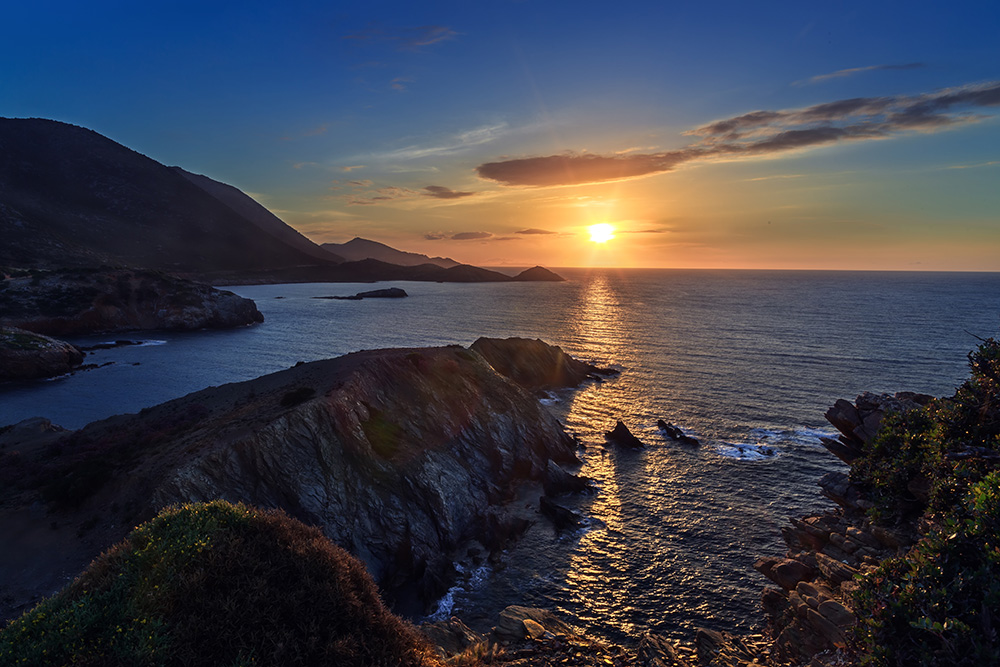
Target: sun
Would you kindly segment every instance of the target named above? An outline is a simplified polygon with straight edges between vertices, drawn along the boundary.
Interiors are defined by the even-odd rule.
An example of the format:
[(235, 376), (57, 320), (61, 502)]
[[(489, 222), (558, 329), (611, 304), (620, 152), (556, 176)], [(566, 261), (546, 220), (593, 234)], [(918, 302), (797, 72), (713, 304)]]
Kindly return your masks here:
[(615, 229), (611, 224), (605, 223), (593, 224), (588, 228), (590, 233), (590, 241), (601, 244), (602, 244), (616, 237), (614, 233)]

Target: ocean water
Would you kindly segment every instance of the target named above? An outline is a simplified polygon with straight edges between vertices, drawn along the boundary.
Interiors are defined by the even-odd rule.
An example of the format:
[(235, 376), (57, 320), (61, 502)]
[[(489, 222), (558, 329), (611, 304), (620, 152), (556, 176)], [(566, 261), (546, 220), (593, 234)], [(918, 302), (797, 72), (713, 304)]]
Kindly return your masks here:
[[(886, 273), (564, 269), (567, 282), (480, 284), (388, 283), (406, 289), (410, 299), (339, 301), (312, 297), (353, 294), (371, 285), (331, 284), (244, 286), (231, 289), (255, 300), (266, 319), (262, 325), (231, 331), (133, 334), (72, 339), (81, 346), (125, 337), (144, 344), (96, 351), (87, 360), (102, 367), (49, 381), (0, 387), (0, 425), (41, 414), (70, 429), (120, 412), (131, 412), (209, 386), (252, 378), (295, 364), (363, 349), (472, 343), (478, 336), (542, 338), (577, 356), (622, 371), (615, 379), (553, 394), (543, 401), (583, 443), (581, 472), (596, 481), (597, 494), (564, 500), (587, 518), (580, 530), (557, 533), (542, 518), (497, 563), (464, 569), (455, 588), (441, 601), (438, 615), (457, 614), (473, 627), (488, 628), (504, 605), (523, 604), (548, 607), (596, 635), (627, 643), (647, 628), (678, 638), (690, 637), (696, 626), (743, 632), (760, 627), (759, 595), (765, 582), (751, 567), (757, 556), (783, 554), (779, 528), (788, 518), (829, 508), (815, 484), (820, 475), (843, 467), (819, 445), (819, 436), (832, 433), (822, 414), (838, 398), (853, 398), (862, 391), (949, 394), (967, 376), (966, 356), (980, 338), (996, 334), (1000, 309), (1000, 274)], [(620, 418), (650, 446), (635, 453), (604, 446), (603, 434)], [(672, 422), (703, 442), (699, 449), (670, 443), (656, 429), (657, 418)]]

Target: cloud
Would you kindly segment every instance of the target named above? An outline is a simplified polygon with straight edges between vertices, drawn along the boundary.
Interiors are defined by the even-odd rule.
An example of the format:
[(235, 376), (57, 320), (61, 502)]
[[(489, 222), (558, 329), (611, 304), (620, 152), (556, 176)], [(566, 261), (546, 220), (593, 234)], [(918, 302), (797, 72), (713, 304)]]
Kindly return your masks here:
[(541, 229), (534, 228), (530, 228), (524, 230), (516, 231), (515, 234), (528, 235), (546, 235), (555, 234), (557, 233), (552, 231)]
[(494, 234), (487, 232), (462, 232), (454, 234), (450, 237), (453, 240), (478, 240), (491, 238)]
[(394, 90), (399, 91), (403, 91), (407, 90), (406, 84), (413, 82), (413, 79), (404, 77), (398, 77), (390, 81), (390, 87)]
[(443, 240), (448, 238), (447, 234), (439, 233), (426, 233), (423, 237), (427, 240)]
[(689, 162), (756, 157), (850, 141), (882, 139), (907, 131), (931, 132), (984, 118), (974, 109), (1000, 106), (1000, 81), (939, 90), (920, 95), (844, 99), (803, 108), (778, 111), (759, 110), (710, 123), (685, 133), (696, 138), (694, 143), (682, 148), (664, 152), (603, 155), (576, 153), (511, 159), (481, 164), (475, 169), (480, 177), (507, 185), (540, 187), (574, 185), (627, 179), (667, 172)]
[(467, 192), (455, 191), (443, 186), (430, 185), (423, 188), (425, 196), (441, 199), (456, 199), (475, 195), (477, 193), (471, 192)]
[(356, 170), (365, 168), (365, 165), (351, 165), (347, 166), (343, 166), (338, 169), (343, 172), (350, 172)]
[(431, 45), (455, 39), (460, 34), (449, 27), (440, 25), (429, 25), (405, 28), (390, 28), (371, 25), (367, 29), (345, 36), (342, 38), (359, 42), (383, 42), (395, 44), (398, 50), (407, 51), (419, 51)]
[(862, 73), (873, 71), (896, 70), (906, 70), (919, 69), (927, 66), (923, 63), (907, 63), (905, 64), (885, 64), (843, 69), (831, 73), (814, 76), (805, 80), (794, 82), (793, 85), (802, 85), (818, 83), (831, 79), (847, 77)]
[(348, 185), (355, 187), (371, 187), (374, 182), (368, 179), (363, 180), (352, 180), (347, 182)]

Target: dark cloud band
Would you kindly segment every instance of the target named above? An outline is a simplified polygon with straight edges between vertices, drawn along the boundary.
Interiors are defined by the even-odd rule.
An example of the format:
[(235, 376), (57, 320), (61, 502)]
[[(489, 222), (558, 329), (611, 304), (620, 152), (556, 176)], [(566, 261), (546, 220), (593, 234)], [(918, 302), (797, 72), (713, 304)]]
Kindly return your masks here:
[(841, 142), (885, 138), (903, 131), (934, 131), (953, 125), (979, 120), (974, 109), (1000, 106), (1000, 81), (941, 90), (921, 95), (845, 99), (804, 108), (780, 111), (755, 111), (708, 124), (686, 133), (698, 139), (687, 147), (665, 152), (608, 156), (572, 153), (489, 162), (476, 167), (479, 177), (508, 185), (541, 187), (584, 184), (626, 179), (671, 171), (683, 163), (716, 158), (723, 159), (765, 155)]

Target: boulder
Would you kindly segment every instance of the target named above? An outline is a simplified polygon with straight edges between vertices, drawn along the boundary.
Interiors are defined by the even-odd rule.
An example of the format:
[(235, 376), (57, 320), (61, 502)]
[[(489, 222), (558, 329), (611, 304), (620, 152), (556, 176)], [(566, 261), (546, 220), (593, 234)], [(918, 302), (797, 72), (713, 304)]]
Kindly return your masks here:
[(418, 631), (434, 646), (440, 656), (446, 659), (461, 653), (470, 647), (486, 641), (485, 636), (472, 630), (459, 619), (454, 616), (447, 620), (425, 623), (417, 627)]
[(582, 493), (593, 491), (592, 480), (588, 477), (571, 474), (565, 470), (554, 461), (549, 460), (546, 466), (543, 479), (544, 491), (547, 496), (556, 496), (565, 494)]
[(582, 518), (579, 514), (555, 502), (546, 496), (542, 496), (539, 501), (539, 506), (543, 515), (550, 519), (557, 530), (561, 530), (579, 525)]
[[(519, 641), (527, 638), (532, 630), (537, 631), (536, 625), (555, 635), (569, 635), (574, 634), (572, 628), (548, 610), (523, 606), (511, 605), (500, 612), (497, 625), (493, 629), (494, 636), (501, 641)], [(525, 621), (530, 621), (533, 625), (528, 625)]]
[(621, 420), (618, 420), (614, 429), (605, 433), (605, 438), (612, 443), (626, 448), (639, 449), (645, 447), (644, 443), (635, 436), (630, 431)]

